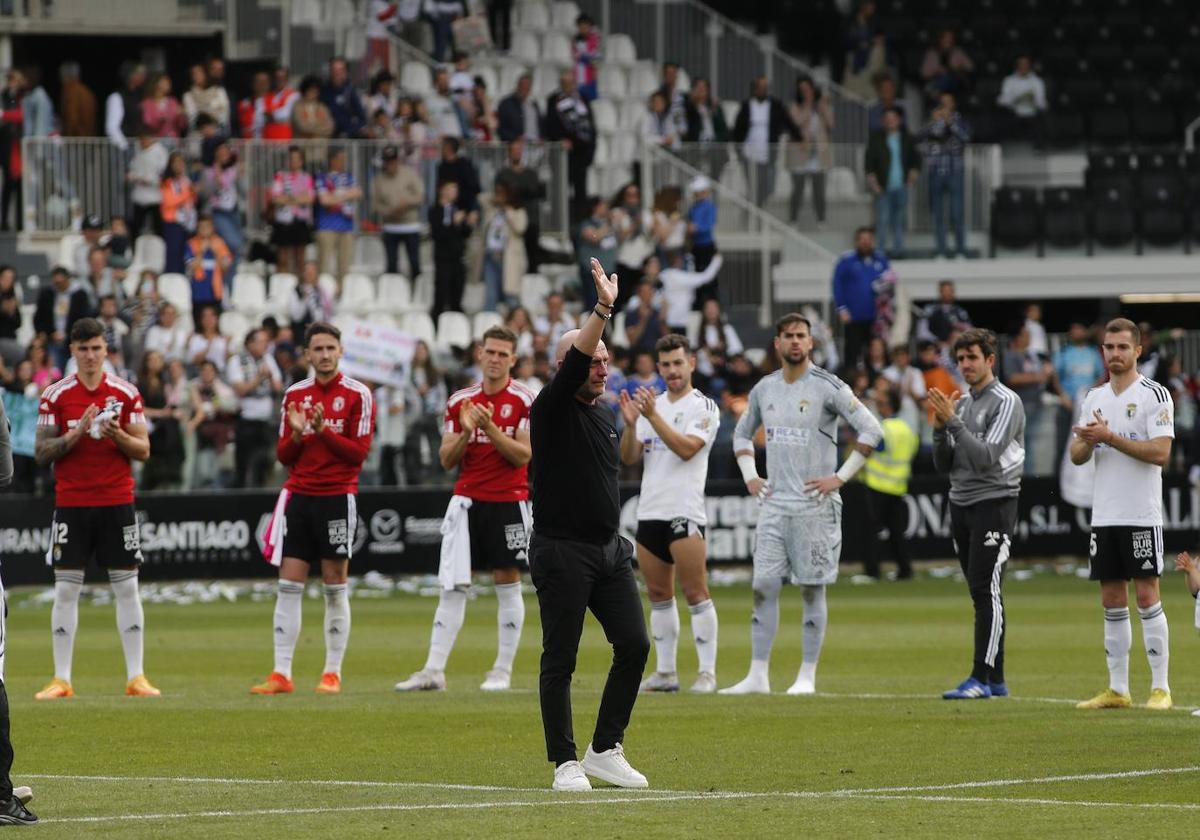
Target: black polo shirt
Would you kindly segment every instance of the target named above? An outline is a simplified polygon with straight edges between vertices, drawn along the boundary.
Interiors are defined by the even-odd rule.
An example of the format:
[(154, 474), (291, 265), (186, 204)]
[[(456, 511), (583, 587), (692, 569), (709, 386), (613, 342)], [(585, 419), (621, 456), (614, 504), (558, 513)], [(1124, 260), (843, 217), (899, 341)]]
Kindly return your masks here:
[(552, 382), (539, 393), (532, 406), (530, 432), (532, 452), (530, 475), (535, 535), (605, 544), (617, 533), (620, 507), (617, 480), (620, 466), (619, 443), (613, 410), (602, 402), (588, 405), (576, 399), (576, 393), (589, 377), (592, 359), (572, 345)]

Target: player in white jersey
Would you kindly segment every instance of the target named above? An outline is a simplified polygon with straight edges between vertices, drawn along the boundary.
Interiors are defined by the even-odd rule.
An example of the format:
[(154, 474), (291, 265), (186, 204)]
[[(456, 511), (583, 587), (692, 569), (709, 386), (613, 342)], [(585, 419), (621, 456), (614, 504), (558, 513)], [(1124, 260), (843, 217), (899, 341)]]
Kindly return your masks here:
[[(752, 660), (747, 678), (720, 693), (737, 694), (769, 693), (769, 657), (779, 621), (779, 598), (785, 578), (802, 586), (804, 609), (802, 666), (789, 694), (815, 693), (815, 674), (827, 622), (826, 586), (836, 580), (841, 547), (841, 500), (838, 490), (859, 470), (882, 437), (882, 427), (842, 381), (811, 362), (811, 323), (795, 313), (783, 316), (776, 324), (775, 346), (783, 368), (763, 379), (751, 391), (747, 408), (734, 431), (734, 451), (749, 492), (763, 500), (757, 527), (753, 580)], [(852, 427), (858, 437), (846, 462), (837, 471), (837, 429), (839, 417)], [(768, 479), (757, 476), (752, 438), (761, 424), (765, 432)]]
[(651, 629), (656, 651), (656, 670), (641, 683), (641, 691), (678, 691), (676, 660), (680, 623), (674, 596), (676, 568), (691, 615), (691, 625), (699, 663), (699, 675), (690, 690), (697, 693), (715, 692), (718, 618), (707, 587), (705, 529), (706, 525), (705, 492), (709, 455), (719, 423), (719, 412), (716, 403), (691, 387), (695, 361), (686, 337), (672, 333), (659, 339), (655, 346), (658, 371), (668, 386), (666, 396), (657, 397), (651, 389), (639, 388), (634, 397), (621, 392), (621, 409), (625, 423), (621, 441), (621, 459), (628, 466), (645, 457), (638, 508), (637, 561), (646, 582), (651, 608)]
[(1128, 602), (1128, 582), (1134, 579), (1145, 648), (1152, 675), (1152, 689), (1146, 708), (1165, 711), (1173, 706), (1168, 682), (1169, 630), (1160, 600), (1159, 579), (1163, 568), (1162, 467), (1168, 462), (1174, 433), (1173, 400), (1168, 390), (1138, 373), (1136, 362), (1141, 353), (1139, 328), (1130, 320), (1119, 318), (1107, 323), (1102, 346), (1110, 381), (1088, 392), (1081, 410), (1081, 425), (1075, 427), (1069, 455), (1076, 466), (1095, 458), (1095, 476), (1090, 539), (1090, 579), (1100, 581), (1105, 618), (1105, 650), (1110, 679), (1109, 688), (1076, 707), (1084, 709), (1131, 707), (1128, 672), (1132, 632)]

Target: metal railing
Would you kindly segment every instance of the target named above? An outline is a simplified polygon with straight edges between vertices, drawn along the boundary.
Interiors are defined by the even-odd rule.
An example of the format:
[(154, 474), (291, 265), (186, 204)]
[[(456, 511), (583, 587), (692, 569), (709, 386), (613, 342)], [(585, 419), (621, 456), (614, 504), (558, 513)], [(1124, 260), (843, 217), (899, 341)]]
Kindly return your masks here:
[(578, 5), (595, 19), (605, 33), (627, 34), (634, 42), (640, 59), (650, 59), (659, 64), (668, 61), (677, 62), (692, 78), (702, 76), (710, 80), (713, 94), (718, 100), (740, 101), (748, 97), (755, 78), (764, 74), (770, 81), (772, 94), (787, 102), (794, 97), (797, 77), (813, 77), (829, 95), (835, 111), (835, 140), (864, 141), (868, 136), (867, 104), (855, 93), (829, 80), (820, 72), (777, 48), (772, 39), (766, 39), (695, 0), (578, 0)]
[[(718, 246), (726, 257), (720, 276), (723, 300), (729, 308), (754, 309), (759, 325), (766, 326), (773, 315), (773, 269), (778, 263), (799, 260), (831, 263), (836, 255), (777, 218), (765, 212), (729, 185), (714, 179), (712, 197), (717, 209), (718, 223)], [(694, 178), (709, 173), (660, 147), (645, 145), (642, 151), (641, 186), (643, 196), (654, 196), (662, 189), (670, 187), (685, 189)]]
[[(129, 215), (131, 208), (126, 178), (132, 150), (122, 151), (105, 138), (51, 138), (24, 138), (22, 147), (24, 164), (23, 215), (26, 231), (57, 234), (72, 232), (82, 215), (95, 213), (107, 218)], [(323, 170), (331, 147), (347, 150), (347, 168), (364, 191), (364, 198), (356, 205), (356, 229), (380, 223), (372, 208), (372, 186), (381, 169), (380, 153), (389, 141), (361, 140), (328, 141), (324, 140), (238, 141), (233, 141), (238, 158), (240, 192), (246, 232), (251, 235), (265, 235), (269, 227), (269, 191), (275, 173), (286, 168), (287, 150), (292, 144), (304, 150), (309, 171)], [(568, 231), (567, 165), (565, 148), (553, 143), (526, 147), (526, 165), (538, 172), (546, 188), (546, 197), (539, 204), (542, 232), (563, 237)], [(490, 192), (497, 174), (506, 164), (507, 147), (501, 143), (467, 143), (464, 154), (476, 165), (484, 192)], [(436, 171), (440, 156), (439, 146), (415, 147), (408, 159), (425, 181), (427, 204), (436, 199)], [(199, 160), (198, 147), (189, 140), (181, 144), (190, 161)], [(161, 140), (169, 148), (179, 147), (181, 141)], [(193, 163), (193, 172), (198, 174), (199, 163)]]
[(224, 23), (226, 14), (225, 2), (233, 3), (238, 0), (136, 0), (0, 0), (0, 18), (10, 19), (15, 18), (59, 23), (76, 22), (83, 26), (93, 23), (101, 23), (107, 26), (116, 23), (127, 23), (135, 25), (156, 24)]

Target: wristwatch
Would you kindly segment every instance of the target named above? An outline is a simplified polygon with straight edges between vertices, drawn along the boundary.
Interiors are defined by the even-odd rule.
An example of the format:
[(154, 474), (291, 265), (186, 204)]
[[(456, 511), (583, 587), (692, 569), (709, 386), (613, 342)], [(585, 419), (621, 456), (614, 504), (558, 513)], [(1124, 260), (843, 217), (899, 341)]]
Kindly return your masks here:
[[(594, 314), (606, 321), (613, 319), (613, 306), (604, 304), (598, 302), (593, 309)], [(607, 314), (600, 311), (600, 306), (608, 306), (608, 310)]]

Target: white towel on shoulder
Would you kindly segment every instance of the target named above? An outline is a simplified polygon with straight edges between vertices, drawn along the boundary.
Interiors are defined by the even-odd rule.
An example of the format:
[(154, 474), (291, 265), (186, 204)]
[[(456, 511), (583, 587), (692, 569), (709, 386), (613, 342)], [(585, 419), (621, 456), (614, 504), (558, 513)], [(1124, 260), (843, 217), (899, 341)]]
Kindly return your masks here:
[(443, 537), (440, 549), (439, 581), (444, 590), (452, 590), (460, 586), (469, 586), (471, 582), (471, 563), (469, 522), (467, 512), (473, 501), (465, 496), (454, 495), (451, 499), (440, 530)]

